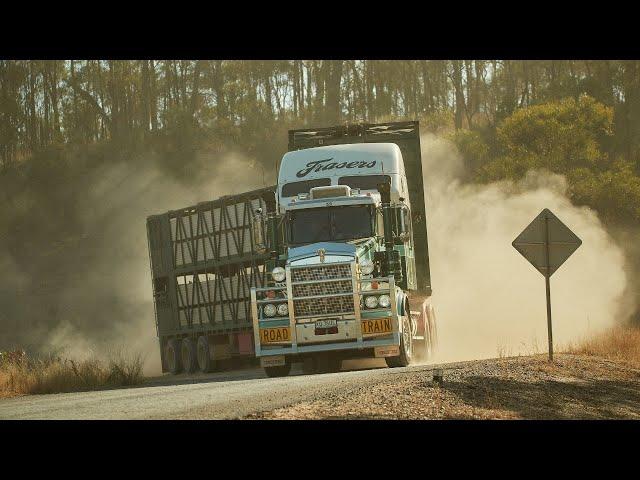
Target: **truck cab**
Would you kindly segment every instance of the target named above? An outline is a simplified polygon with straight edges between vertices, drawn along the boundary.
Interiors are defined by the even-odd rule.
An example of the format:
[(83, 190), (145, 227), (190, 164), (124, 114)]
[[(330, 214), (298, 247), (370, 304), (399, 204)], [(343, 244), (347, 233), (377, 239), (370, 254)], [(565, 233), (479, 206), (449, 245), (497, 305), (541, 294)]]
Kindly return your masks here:
[[(356, 131), (322, 132), (306, 130), (290, 132), (290, 139), (301, 132), (305, 141), (315, 134), (316, 146), (293, 149), (284, 155), (280, 164), (274, 201), (265, 201), (268, 212), (258, 211), (254, 219), (254, 238), (262, 241), (264, 250), (271, 252), (271, 260), (266, 263), (269, 281), (267, 286), (252, 288), (251, 295), (255, 351), (268, 376), (288, 375), (292, 362), (303, 361), (317, 371), (336, 371), (345, 358), (384, 357), (389, 366), (404, 366), (419, 357), (429, 357), (434, 341), (433, 310), (429, 303), (430, 287), (420, 289), (416, 266), (414, 224), (424, 224), (424, 195), (417, 197), (423, 215), (412, 215), (411, 181), (407, 177), (402, 150), (397, 143), (390, 141), (367, 141), (365, 126)], [(422, 193), (422, 175), (420, 166), (420, 189)], [(415, 126), (415, 137), (418, 141), (416, 121)], [(428, 279), (428, 253), (426, 264)]]

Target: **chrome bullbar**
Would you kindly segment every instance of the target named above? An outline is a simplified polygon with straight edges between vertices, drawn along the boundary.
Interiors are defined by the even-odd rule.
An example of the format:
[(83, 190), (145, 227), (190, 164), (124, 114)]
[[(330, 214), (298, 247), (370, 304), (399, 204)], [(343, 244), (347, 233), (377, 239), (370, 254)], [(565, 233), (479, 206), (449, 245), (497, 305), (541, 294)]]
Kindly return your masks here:
[[(399, 343), (399, 331), (394, 278), (390, 277), (374, 278), (361, 278), (358, 272), (356, 262), (343, 262), (286, 266), (286, 286), (251, 288), (251, 299), (255, 350), (256, 356), (292, 354), (336, 350), (362, 349)], [(362, 324), (361, 299), (366, 294), (389, 295), (391, 304), (387, 309), (380, 308), (378, 312), (382, 317), (391, 319), (392, 331), (381, 338), (375, 335), (363, 335)], [(339, 318), (339, 325), (353, 333), (349, 338), (335, 338), (313, 344), (299, 344), (300, 328), (324, 317)], [(266, 317), (259, 306), (269, 303), (278, 304), (287, 302), (288, 308), (288, 317)], [(282, 335), (266, 344), (262, 344), (261, 337), (265, 330), (285, 330)], [(371, 288), (371, 284), (387, 283), (389, 288)], [(377, 312), (367, 310), (366, 314), (371, 315)], [(267, 298), (267, 291), (272, 296)]]

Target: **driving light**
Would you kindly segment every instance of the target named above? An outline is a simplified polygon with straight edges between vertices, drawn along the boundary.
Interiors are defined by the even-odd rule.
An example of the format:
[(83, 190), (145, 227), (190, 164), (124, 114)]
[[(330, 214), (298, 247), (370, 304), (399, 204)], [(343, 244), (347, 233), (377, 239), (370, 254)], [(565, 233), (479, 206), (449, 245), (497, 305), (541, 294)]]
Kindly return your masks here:
[(365, 297), (365, 304), (367, 308), (372, 309), (377, 307), (378, 305), (378, 297), (373, 295), (372, 295)]
[(275, 316), (277, 310), (275, 306), (272, 304), (266, 304), (263, 308), (264, 315), (268, 317), (272, 317)]
[(275, 267), (272, 271), (272, 275), (273, 279), (277, 282), (282, 282), (285, 278), (286, 276), (285, 269), (281, 267)]
[(288, 316), (288, 307), (287, 303), (282, 303), (278, 305), (277, 310), (278, 315), (284, 317), (284, 316)]
[(360, 268), (362, 273), (366, 275), (370, 274), (372, 273), (374, 269), (374, 265), (372, 261), (368, 259), (366, 259), (361, 262), (360, 263)]
[(388, 308), (390, 305), (390, 299), (389, 295), (381, 295), (378, 300), (379, 301), (379, 305), (384, 308)]

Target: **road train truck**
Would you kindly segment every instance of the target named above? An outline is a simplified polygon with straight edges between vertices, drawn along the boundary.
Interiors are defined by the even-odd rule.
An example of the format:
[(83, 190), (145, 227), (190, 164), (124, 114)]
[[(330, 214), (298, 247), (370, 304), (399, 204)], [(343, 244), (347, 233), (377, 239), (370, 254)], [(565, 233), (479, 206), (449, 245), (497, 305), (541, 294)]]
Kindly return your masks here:
[(268, 376), (288, 376), (292, 364), (301, 362), (304, 370), (319, 372), (338, 371), (346, 358), (383, 358), (389, 367), (406, 366), (412, 362), (430, 358), (436, 346), (435, 312), (431, 302), (431, 284), (419, 128), (418, 121), (375, 124), (359, 124), (289, 131), (288, 151), (280, 162), (275, 186), (223, 197), (147, 218), (147, 227), (156, 322), (163, 372), (205, 372), (237, 363), (241, 358), (258, 360)]

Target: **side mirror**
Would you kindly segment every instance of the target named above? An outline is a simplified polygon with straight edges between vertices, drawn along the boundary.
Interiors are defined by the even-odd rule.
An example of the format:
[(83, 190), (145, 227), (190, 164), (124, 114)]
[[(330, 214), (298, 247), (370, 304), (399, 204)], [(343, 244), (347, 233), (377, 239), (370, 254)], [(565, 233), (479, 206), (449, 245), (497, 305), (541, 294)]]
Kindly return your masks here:
[(255, 211), (255, 213), (252, 218), (251, 226), (254, 245), (256, 252), (260, 254), (263, 254), (267, 252), (267, 247), (265, 239), (265, 232), (266, 228), (265, 223), (265, 219), (261, 207)]
[(408, 218), (407, 211), (407, 207), (403, 205), (395, 208), (396, 226), (396, 230), (395, 239), (403, 243), (410, 240), (410, 225), (407, 225), (405, 219)]

